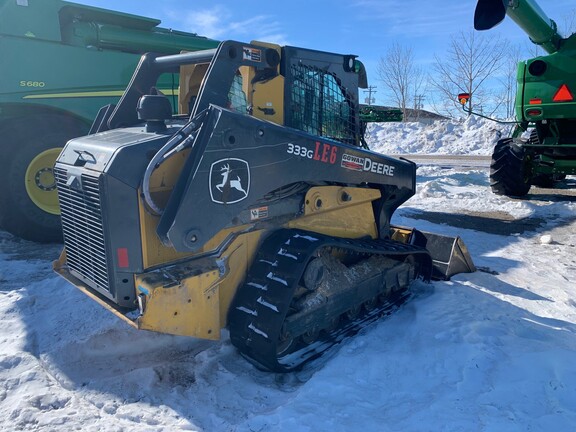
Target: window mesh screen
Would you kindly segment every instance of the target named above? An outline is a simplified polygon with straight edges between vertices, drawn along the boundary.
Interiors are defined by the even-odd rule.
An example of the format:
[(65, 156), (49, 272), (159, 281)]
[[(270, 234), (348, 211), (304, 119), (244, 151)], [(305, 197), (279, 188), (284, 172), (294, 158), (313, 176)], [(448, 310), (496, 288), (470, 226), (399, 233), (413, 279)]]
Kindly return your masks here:
[(246, 95), (243, 90), (243, 80), (241, 75), (239, 71), (238, 71), (235, 76), (228, 94), (228, 108), (243, 114), (247, 114), (247, 102)]
[(291, 88), (291, 122), (289, 126), (317, 135), (352, 144), (356, 144), (355, 124), (348, 99), (334, 76), (322, 70), (305, 65), (291, 65), (293, 80)]

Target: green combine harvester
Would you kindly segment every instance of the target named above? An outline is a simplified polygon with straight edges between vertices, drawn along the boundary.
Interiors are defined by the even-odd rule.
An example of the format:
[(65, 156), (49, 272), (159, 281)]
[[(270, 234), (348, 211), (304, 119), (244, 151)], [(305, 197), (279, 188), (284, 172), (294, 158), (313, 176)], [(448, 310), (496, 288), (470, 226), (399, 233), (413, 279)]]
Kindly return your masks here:
[[(527, 33), (531, 41), (544, 49), (549, 54), (519, 62), (517, 77), (516, 114), (518, 124), (512, 136), (499, 140), (494, 149), (491, 163), (490, 182), (492, 190), (497, 194), (518, 197), (525, 196), (532, 186), (553, 187), (554, 183), (576, 173), (576, 73), (576, 35), (565, 38), (559, 34), (556, 23), (545, 14), (534, 0), (478, 0), (473, 23), (476, 30), (488, 30), (499, 24), (507, 15)], [(527, 140), (519, 138), (529, 129), (531, 134)]]
[[(0, 176), (3, 191), (0, 195), (0, 228), (24, 239), (47, 242), (61, 240), (60, 213), (53, 170), (53, 165), (61, 149), (70, 138), (86, 135), (100, 107), (116, 102), (123, 93), (142, 54), (146, 52), (169, 54), (215, 48), (219, 42), (198, 35), (159, 27), (159, 20), (56, 0), (0, 0), (0, 137), (0, 158), (3, 164)], [(170, 97), (173, 105), (177, 103), (175, 94), (178, 84), (178, 75), (166, 74), (160, 84), (162, 93)]]

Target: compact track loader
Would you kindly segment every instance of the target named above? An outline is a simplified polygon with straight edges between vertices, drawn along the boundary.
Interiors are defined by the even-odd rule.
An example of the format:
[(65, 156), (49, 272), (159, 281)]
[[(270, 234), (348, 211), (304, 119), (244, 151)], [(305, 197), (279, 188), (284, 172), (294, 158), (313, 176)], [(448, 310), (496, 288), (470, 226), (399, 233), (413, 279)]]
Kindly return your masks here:
[[(228, 328), (231, 341), (243, 355), (267, 369), (283, 372), (295, 369), (390, 309), (416, 278), (448, 278), (454, 273), (474, 271), (474, 266), (461, 240), (390, 225), (392, 213), (415, 193), (415, 164), (407, 160), (398, 160), (367, 150), (363, 138), (364, 125), (358, 100), (358, 88), (367, 86), (364, 66), (353, 56), (266, 44), (225, 41), (216, 49), (166, 56), (144, 55), (119, 105), (103, 107), (89, 135), (69, 141), (54, 165), (66, 248), (54, 269), (82, 291), (139, 329), (218, 340), (222, 328)], [(154, 87), (163, 73), (180, 72), (179, 114), (172, 114), (170, 101)]]

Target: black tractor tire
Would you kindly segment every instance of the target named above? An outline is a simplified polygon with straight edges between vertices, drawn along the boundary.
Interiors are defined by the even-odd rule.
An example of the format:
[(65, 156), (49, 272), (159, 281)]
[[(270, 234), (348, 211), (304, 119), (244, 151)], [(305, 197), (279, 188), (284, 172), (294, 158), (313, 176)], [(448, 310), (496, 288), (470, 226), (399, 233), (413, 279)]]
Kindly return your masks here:
[(490, 168), (490, 185), (492, 190), (495, 194), (513, 197), (522, 197), (527, 194), (531, 186), (531, 182), (526, 169), (526, 152), (521, 142), (510, 138), (506, 138), (498, 141), (493, 152)]
[(0, 227), (14, 235), (23, 239), (45, 243), (62, 242), (62, 233), (58, 205), (52, 168), (59, 151), (69, 139), (86, 134), (89, 127), (81, 121), (61, 115), (47, 114), (11, 119), (0, 124), (0, 135), (2, 142), (0, 149), (0, 160), (3, 166), (0, 172), (0, 181), (3, 191), (0, 195)]

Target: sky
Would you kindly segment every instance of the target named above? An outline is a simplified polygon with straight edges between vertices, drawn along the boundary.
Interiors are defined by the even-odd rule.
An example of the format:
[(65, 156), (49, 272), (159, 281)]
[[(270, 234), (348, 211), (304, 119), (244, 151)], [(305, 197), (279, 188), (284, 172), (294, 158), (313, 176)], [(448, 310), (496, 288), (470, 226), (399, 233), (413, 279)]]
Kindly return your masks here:
[[(376, 103), (383, 103), (383, 89), (378, 90), (377, 64), (394, 40), (412, 48), (418, 62), (425, 68), (430, 66), (435, 54), (440, 55), (448, 46), (450, 38), (462, 31), (472, 31), (475, 0), (446, 1), (442, 0), (332, 0), (308, 1), (296, 0), (288, 1), (224, 0), (208, 1), (164, 0), (160, 2), (155, 0), (78, 0), (79, 3), (160, 19), (163, 27), (195, 33), (219, 40), (232, 39), (240, 41), (262, 40), (283, 45), (290, 45), (345, 54), (356, 54), (365, 65), (368, 73), (369, 84), (376, 87)], [(548, 16), (558, 23), (559, 28), (564, 27), (568, 16), (573, 16), (575, 6), (573, 0), (540, 0), (539, 4)], [(485, 35), (492, 36), (502, 35), (514, 43), (524, 44), (528, 37), (508, 19), (499, 26)]]

